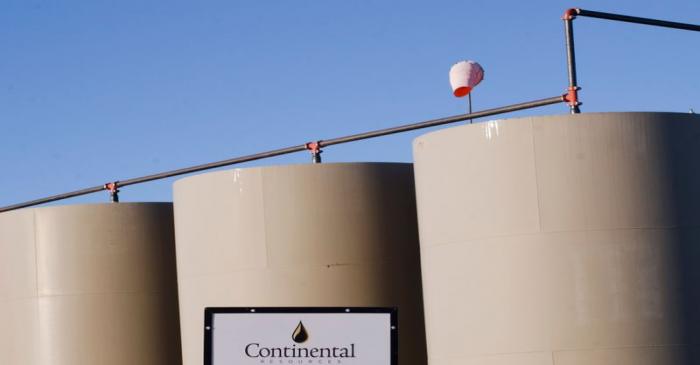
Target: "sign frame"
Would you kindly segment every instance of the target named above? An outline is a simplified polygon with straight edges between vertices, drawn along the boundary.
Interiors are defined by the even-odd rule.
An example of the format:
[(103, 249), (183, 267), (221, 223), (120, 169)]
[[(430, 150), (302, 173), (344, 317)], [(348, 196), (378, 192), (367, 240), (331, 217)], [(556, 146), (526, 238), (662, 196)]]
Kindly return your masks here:
[(204, 313), (204, 365), (215, 365), (213, 362), (213, 325), (215, 314), (238, 313), (281, 313), (320, 314), (335, 313), (339, 314), (346, 313), (382, 313), (390, 315), (390, 365), (398, 365), (398, 307), (206, 307)]

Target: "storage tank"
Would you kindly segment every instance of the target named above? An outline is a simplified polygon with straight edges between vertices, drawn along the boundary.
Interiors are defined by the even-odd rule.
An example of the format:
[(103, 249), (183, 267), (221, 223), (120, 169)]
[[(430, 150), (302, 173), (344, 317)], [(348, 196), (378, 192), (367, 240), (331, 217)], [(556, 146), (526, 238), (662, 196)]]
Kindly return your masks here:
[(587, 113), (581, 114), (499, 120), (446, 129), (421, 136), (414, 141), (415, 168), (429, 365), (459, 364), (604, 365), (699, 364), (700, 321), (700, 117), (692, 114), (660, 113)]
[(0, 338), (0, 364), (45, 365), (172, 365), (181, 363), (180, 353), (172, 203), (120, 203), (108, 204), (61, 206), (19, 210), (0, 214)]
[(198, 365), (203, 364), (204, 307), (398, 307), (399, 365), (424, 365), (426, 360), (413, 173), (412, 164), (367, 163), (328, 164), (314, 164), (249, 168), (209, 173), (181, 179), (174, 184), (177, 260), (184, 364)]

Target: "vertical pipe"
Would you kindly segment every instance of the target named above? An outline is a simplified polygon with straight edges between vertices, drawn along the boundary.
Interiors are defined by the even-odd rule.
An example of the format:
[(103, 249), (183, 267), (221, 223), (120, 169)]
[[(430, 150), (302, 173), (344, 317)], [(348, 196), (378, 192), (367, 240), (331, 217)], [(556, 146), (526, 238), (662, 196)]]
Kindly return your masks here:
[[(573, 22), (572, 24), (573, 17), (569, 15), (564, 17), (567, 57), (567, 64), (569, 83), (569, 93), (573, 92), (575, 94), (578, 89), (576, 73), (575, 55), (574, 46)], [(570, 110), (571, 114), (576, 114), (580, 113), (577, 100), (570, 104)]]
[(114, 203), (118, 203), (119, 201), (119, 195), (118, 197), (119, 190), (118, 188), (119, 186), (117, 181), (109, 183), (108, 183), (104, 185), (104, 188), (109, 191), (110, 195), (110, 202)]
[[(472, 114), (472, 104), (471, 91), (468, 95), (468, 105), (469, 103), (468, 109), (468, 113), (471, 114)], [(473, 123), (473, 119), (471, 117), (469, 121), (471, 125)]]

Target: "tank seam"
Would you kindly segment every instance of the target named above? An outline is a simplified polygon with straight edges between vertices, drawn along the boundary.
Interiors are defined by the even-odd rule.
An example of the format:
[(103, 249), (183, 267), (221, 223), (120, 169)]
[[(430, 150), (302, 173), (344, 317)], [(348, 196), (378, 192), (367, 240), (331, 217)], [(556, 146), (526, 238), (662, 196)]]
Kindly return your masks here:
[(420, 249), (424, 249), (432, 247), (474, 242), (493, 239), (497, 239), (521, 236), (527, 236), (546, 235), (564, 233), (606, 232), (633, 231), (660, 231), (667, 230), (690, 229), (695, 229), (700, 228), (700, 225), (685, 225), (681, 226), (665, 226), (643, 227), (615, 228), (586, 229), (570, 230), (556, 230), (550, 231), (528, 232), (505, 234), (498, 234), (476, 237), (463, 240), (456, 240), (430, 244), (422, 244)]
[(540, 195), (538, 170), (537, 165), (537, 154), (534, 135), (535, 135), (534, 127), (532, 118), (529, 118), (530, 126), (530, 131), (532, 147), (533, 157), (533, 165), (535, 178), (535, 182), (537, 206), (537, 219), (538, 231), (541, 232), (542, 230), (541, 205)]
[(660, 348), (675, 347), (680, 347), (693, 346), (692, 344), (682, 343), (668, 343), (664, 344), (636, 345), (619, 346), (597, 347), (587, 347), (566, 349), (554, 350), (551, 352), (556, 353), (572, 352), (585, 351), (589, 351), (612, 350), (617, 350), (647, 348), (647, 349), (652, 348), (656, 349)]
[(172, 291), (92, 291), (77, 293), (51, 294), (42, 295), (38, 295), (35, 297), (23, 297), (15, 298), (7, 300), (7, 302), (16, 301), (39, 299), (43, 298), (64, 297), (89, 296), (94, 296), (107, 294), (110, 295), (138, 295), (142, 294), (153, 295), (167, 295), (172, 294), (174, 290)]
[(261, 204), (262, 208), (263, 222), (263, 240), (265, 248), (265, 267), (266, 269), (270, 267), (270, 255), (268, 242), (267, 237), (268, 224), (267, 215), (267, 211), (265, 203), (265, 183), (266, 177), (264, 172), (260, 170), (261, 183), (262, 187), (260, 193)]
[[(589, 351), (612, 350), (639, 349), (659, 349), (671, 347), (684, 347), (693, 346), (692, 344), (680, 343), (667, 343), (669, 344), (647, 345), (610, 346), (608, 347), (588, 347), (567, 349), (555, 350), (542, 350), (520, 351), (499, 352), (491, 353), (479, 353), (456, 356), (452, 356), (452, 358), (463, 358), (486, 357), (491, 357), (505, 355), (517, 355), (538, 354), (550, 352), (554, 361), (555, 354), (568, 352)], [(451, 358), (451, 356), (444, 356), (440, 357), (436, 357), (434, 358), (442, 359)]]
[(385, 260), (368, 262), (356, 263), (328, 264), (315, 264), (306, 266), (292, 265), (285, 265), (261, 268), (248, 268), (234, 269), (224, 272), (211, 273), (193, 274), (188, 274), (186, 278), (196, 278), (212, 276), (230, 275), (237, 272), (257, 271), (266, 270), (272, 270), (304, 267), (305, 268), (330, 269), (338, 267), (346, 268), (353, 267), (365, 267), (379, 265), (393, 264), (403, 262), (397, 258), (396, 260)]
[(39, 252), (39, 248), (37, 244), (37, 238), (38, 236), (37, 231), (39, 228), (37, 224), (36, 214), (37, 214), (36, 208), (32, 211), (33, 221), (33, 236), (34, 254), (35, 268), (34, 266), (35, 276), (35, 295), (39, 297), (39, 258), (38, 260)]

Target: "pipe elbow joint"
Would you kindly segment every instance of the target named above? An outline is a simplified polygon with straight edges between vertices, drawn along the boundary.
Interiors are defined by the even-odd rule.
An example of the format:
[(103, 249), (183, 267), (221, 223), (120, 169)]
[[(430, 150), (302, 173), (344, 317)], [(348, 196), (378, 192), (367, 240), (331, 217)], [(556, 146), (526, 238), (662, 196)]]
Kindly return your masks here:
[(562, 20), (571, 20), (575, 19), (578, 14), (580, 13), (580, 9), (578, 8), (570, 8), (565, 11), (562, 17)]

